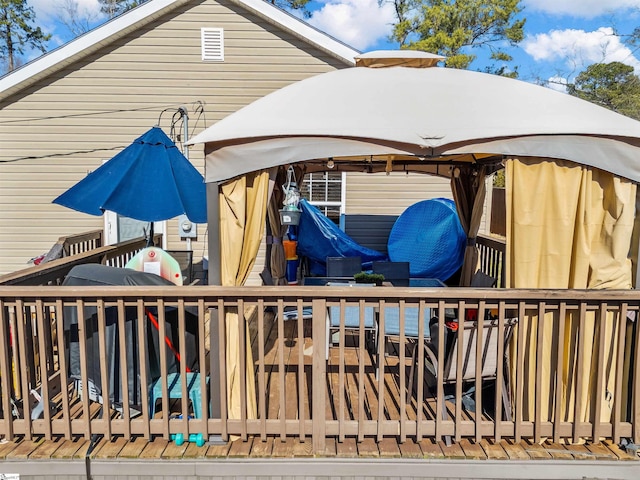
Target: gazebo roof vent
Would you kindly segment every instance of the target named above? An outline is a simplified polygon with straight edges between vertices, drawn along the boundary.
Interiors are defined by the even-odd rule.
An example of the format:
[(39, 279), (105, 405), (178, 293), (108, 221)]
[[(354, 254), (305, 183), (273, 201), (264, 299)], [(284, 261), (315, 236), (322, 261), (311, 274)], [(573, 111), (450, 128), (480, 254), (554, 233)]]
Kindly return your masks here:
[(422, 68), (433, 67), (440, 61), (445, 60), (446, 57), (422, 51), (412, 50), (378, 50), (361, 54), (355, 57), (356, 67), (362, 67), (379, 68), (401, 66), (405, 67)]

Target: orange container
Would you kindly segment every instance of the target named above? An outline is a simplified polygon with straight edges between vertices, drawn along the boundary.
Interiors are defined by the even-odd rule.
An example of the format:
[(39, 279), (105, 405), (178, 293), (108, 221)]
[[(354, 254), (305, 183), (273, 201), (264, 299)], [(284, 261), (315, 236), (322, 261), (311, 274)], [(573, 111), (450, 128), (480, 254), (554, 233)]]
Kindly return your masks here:
[(297, 258), (296, 247), (297, 249), (297, 241), (287, 240), (283, 240), (283, 244), (284, 248), (285, 256), (286, 259), (293, 259)]

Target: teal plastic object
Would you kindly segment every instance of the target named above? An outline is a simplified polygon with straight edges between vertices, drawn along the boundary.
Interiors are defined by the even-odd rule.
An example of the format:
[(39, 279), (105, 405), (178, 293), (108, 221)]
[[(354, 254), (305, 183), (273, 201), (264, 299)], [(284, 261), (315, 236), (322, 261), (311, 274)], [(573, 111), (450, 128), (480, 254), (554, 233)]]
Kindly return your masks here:
[[(197, 434), (189, 434), (187, 442), (194, 443), (199, 447), (205, 446), (205, 441), (204, 436), (201, 432)], [(184, 444), (185, 440), (184, 434), (180, 433), (176, 434), (173, 434), (169, 437), (173, 440), (178, 447)]]

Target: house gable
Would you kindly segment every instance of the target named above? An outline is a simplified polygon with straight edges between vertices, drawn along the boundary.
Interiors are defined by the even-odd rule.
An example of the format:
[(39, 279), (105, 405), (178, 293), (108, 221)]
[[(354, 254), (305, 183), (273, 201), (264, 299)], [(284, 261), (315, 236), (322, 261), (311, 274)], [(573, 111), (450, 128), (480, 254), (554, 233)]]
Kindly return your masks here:
[[(277, 25), (234, 0), (180, 2), (144, 24), (139, 24), (117, 38), (111, 37), (96, 49), (68, 59), (24, 82), (11, 95), (6, 88), (0, 103), (0, 227), (0, 275), (26, 267), (29, 259), (49, 250), (60, 236), (102, 228), (104, 220), (54, 205), (50, 202), (155, 124), (171, 134), (171, 117), (178, 107), (185, 106), (189, 112), (188, 134), (194, 135), (214, 122), (273, 91), (307, 77), (347, 66), (351, 63), (304, 39), (297, 33)], [(224, 62), (203, 62), (201, 56), (201, 31), (203, 27), (224, 29)], [(179, 239), (176, 220), (168, 223), (168, 247), (175, 250), (184, 249), (184, 242)], [(189, 159), (202, 173), (204, 169), (202, 148), (191, 147)], [(202, 255), (206, 238), (202, 225), (192, 249)], [(182, 133), (183, 124), (177, 124), (175, 133)], [(150, 172), (150, 189), (154, 183)]]

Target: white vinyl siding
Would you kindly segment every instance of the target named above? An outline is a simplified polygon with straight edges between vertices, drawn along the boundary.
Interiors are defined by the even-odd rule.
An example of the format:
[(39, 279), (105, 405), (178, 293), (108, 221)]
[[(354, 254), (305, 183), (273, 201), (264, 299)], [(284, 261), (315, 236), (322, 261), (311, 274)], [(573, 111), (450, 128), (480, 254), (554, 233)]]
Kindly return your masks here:
[(388, 175), (384, 173), (373, 174), (349, 172), (347, 176), (346, 187), (346, 214), (362, 214), (399, 215), (409, 206), (422, 200), (434, 198), (453, 198), (449, 179), (426, 174), (394, 172)]
[[(450, 184), (450, 179), (427, 174), (394, 172), (388, 175), (384, 173), (370, 174), (349, 172), (347, 176), (346, 185), (346, 214), (380, 215), (393, 215), (398, 216), (408, 207), (420, 201), (436, 198), (444, 198), (453, 199)], [(486, 218), (488, 214), (490, 201), (489, 189), (485, 201), (484, 214), (480, 228), (481, 234), (488, 231)]]

